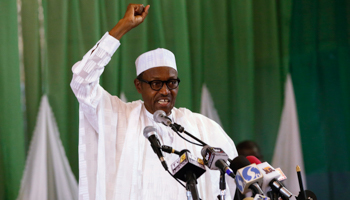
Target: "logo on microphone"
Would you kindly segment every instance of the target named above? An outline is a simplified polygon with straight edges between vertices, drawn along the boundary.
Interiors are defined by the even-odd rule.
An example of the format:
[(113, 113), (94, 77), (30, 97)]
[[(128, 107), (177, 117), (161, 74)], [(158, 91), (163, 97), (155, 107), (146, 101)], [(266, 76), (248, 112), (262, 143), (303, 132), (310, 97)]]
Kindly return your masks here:
[(242, 192), (243, 192), (243, 179), (242, 178), (238, 173), (235, 178), (236, 184), (238, 189)]
[(244, 168), (242, 172), (242, 175), (244, 179), (248, 181), (256, 179), (262, 177), (262, 175), (258, 168), (257, 168), (253, 166), (249, 166), (245, 168)]
[(204, 165), (204, 161), (202, 159), (198, 158), (197, 157), (197, 162), (202, 165)]
[(275, 170), (281, 175), (278, 179), (278, 181), (282, 181), (287, 179), (287, 177), (286, 176), (280, 168), (276, 168)]
[(268, 167), (263, 168), (264, 172), (267, 174), (271, 173), (275, 171), (274, 169), (268, 166)]
[(180, 163), (182, 163), (186, 158), (186, 154), (183, 154), (180, 158)]
[(214, 152), (220, 153), (224, 153), (222, 149), (220, 148), (212, 148)]
[(205, 159), (208, 160), (209, 160), (210, 156), (211, 156), (209, 152), (207, 152), (205, 156)]

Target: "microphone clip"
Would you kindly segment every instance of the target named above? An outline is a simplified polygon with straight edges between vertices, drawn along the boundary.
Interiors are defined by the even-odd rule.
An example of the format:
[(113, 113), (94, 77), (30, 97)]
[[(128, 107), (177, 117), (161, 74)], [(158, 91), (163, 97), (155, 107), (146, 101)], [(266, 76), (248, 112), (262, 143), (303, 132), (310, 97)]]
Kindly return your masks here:
[(174, 130), (175, 132), (179, 132), (183, 133), (185, 129), (183, 129), (185, 128), (180, 125), (176, 123), (171, 124), (169, 125), (173, 131)]

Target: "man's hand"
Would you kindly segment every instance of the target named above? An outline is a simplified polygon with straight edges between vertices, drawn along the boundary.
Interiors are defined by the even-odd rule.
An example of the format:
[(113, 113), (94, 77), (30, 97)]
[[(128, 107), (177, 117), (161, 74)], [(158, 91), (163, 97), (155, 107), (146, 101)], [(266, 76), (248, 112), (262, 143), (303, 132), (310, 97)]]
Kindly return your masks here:
[(126, 12), (123, 18), (114, 26), (112, 30), (109, 31), (109, 34), (119, 40), (120, 40), (122, 36), (130, 30), (142, 23), (146, 17), (147, 16), (150, 5), (148, 5), (145, 7), (141, 4), (129, 4), (127, 8)]

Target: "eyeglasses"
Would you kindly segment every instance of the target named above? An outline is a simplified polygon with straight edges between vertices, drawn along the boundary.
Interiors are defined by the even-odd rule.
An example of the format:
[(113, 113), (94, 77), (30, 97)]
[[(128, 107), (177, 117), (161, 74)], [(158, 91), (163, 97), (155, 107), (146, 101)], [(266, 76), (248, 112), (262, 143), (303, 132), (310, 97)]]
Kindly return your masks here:
[(140, 78), (137, 78), (138, 80), (143, 82), (148, 83), (153, 90), (157, 91), (161, 90), (161, 89), (163, 86), (165, 82), (169, 90), (172, 90), (177, 88), (180, 82), (180, 80), (179, 78), (175, 79), (170, 79), (166, 81), (157, 80), (149, 81), (144, 80)]

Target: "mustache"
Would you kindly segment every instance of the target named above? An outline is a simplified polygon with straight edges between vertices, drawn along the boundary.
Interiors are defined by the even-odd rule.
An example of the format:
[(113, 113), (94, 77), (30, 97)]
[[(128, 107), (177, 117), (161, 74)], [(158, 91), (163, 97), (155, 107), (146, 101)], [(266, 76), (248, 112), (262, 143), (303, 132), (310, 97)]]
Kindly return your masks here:
[(158, 95), (157, 95), (155, 99), (158, 101), (160, 99), (164, 99), (164, 98), (168, 100), (172, 100), (172, 96), (170, 94), (164, 95), (165, 94), (160, 94)]

